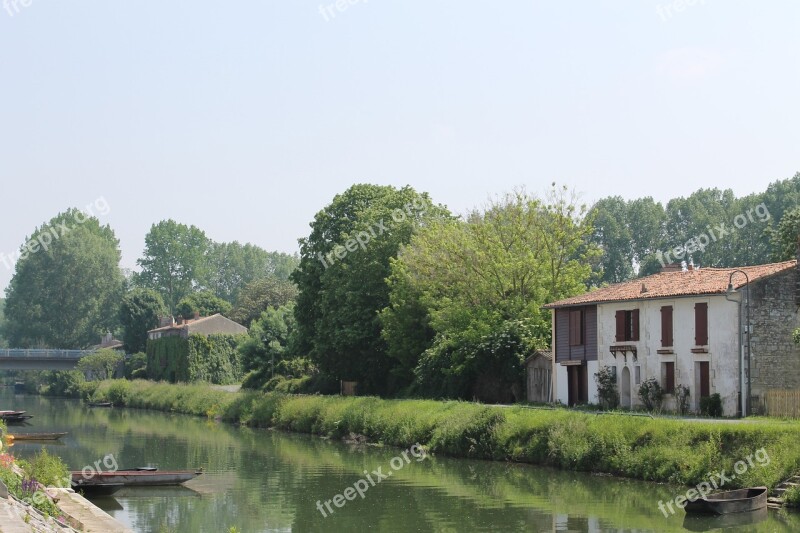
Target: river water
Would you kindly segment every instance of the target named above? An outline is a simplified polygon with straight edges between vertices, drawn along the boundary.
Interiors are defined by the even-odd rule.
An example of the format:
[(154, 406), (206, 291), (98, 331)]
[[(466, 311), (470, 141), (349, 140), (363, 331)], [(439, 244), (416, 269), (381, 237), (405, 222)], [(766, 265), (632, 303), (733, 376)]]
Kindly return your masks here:
[[(0, 389), (0, 409), (19, 409), (35, 415), (28, 427), (10, 426), (10, 433), (69, 431), (60, 444), (46, 446), (74, 469), (117, 464), (121, 468), (153, 465), (163, 469), (204, 469), (204, 474), (181, 487), (124, 489), (113, 496), (94, 500), (96, 504), (137, 532), (226, 532), (232, 527), (243, 533), (274, 531), (354, 532), (358, 531), (441, 532), (495, 531), (632, 532), (706, 530), (745, 531), (800, 531), (800, 515), (772, 512), (766, 516), (750, 517), (759, 523), (729, 527), (717, 521), (688, 522), (682, 510), (665, 518), (657, 503), (675, 498), (684, 488), (522, 465), (475, 461), (436, 456), (418, 461), (412, 452), (386, 447), (350, 445), (310, 436), (243, 428), (187, 416), (139, 410), (90, 408), (77, 401), (11, 394), (10, 389)], [(43, 445), (19, 442), (11, 448), (16, 455), (26, 458)], [(355, 490), (345, 491), (354, 485), (361, 489), (363, 500)]]

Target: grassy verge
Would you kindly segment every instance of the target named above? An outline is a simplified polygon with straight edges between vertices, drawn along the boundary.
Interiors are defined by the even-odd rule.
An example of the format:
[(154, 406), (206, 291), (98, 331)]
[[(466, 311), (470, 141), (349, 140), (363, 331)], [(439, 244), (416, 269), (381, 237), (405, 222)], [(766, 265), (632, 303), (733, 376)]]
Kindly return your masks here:
[(453, 456), (549, 465), (567, 469), (608, 473), (638, 479), (694, 485), (709, 480), (709, 475), (725, 471), (729, 477), (736, 470), (735, 478), (726, 483), (726, 488), (759, 485), (774, 486), (800, 469), (800, 442), (797, 438), (800, 423), (768, 420), (739, 424), (596, 415), (565, 410), (534, 410), (521, 407), (503, 408), (463, 402), (445, 402), (425, 400), (384, 400), (372, 397), (300, 396), (248, 392), (230, 393), (199, 384), (183, 385), (137, 381), (114, 380), (100, 383), (91, 395), (94, 400), (112, 401), (117, 405), (183, 413), (216, 418), (255, 427), (270, 427), (337, 438), (353, 433), (365, 436), (371, 441), (405, 448), (417, 442), (434, 452)]

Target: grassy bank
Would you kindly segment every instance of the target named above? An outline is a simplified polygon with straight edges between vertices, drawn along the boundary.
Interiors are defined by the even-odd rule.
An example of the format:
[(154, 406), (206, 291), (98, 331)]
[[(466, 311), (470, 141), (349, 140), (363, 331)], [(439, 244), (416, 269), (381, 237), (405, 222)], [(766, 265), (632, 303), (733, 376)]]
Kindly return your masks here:
[[(504, 408), (461, 402), (444, 402), (424, 400), (386, 400), (370, 397), (293, 396), (247, 392), (232, 393), (213, 389), (206, 385), (179, 385), (141, 381), (112, 380), (100, 383), (91, 398), (131, 407), (161, 410), (217, 418), (254, 427), (270, 427), (337, 438), (353, 433), (365, 436), (371, 441), (404, 448), (418, 442), (433, 452), (452, 456), (550, 465), (566, 469), (601, 472), (645, 480), (695, 485), (724, 470), (730, 477), (738, 460), (746, 462), (749, 455), (754, 463), (728, 483), (726, 487), (761, 485), (773, 486), (800, 469), (800, 442), (797, 438), (800, 423), (774, 420), (745, 423), (692, 422), (676, 420), (587, 414), (564, 410), (537, 410), (520, 407)], [(765, 449), (769, 461), (754, 461), (753, 457), (760, 448)]]

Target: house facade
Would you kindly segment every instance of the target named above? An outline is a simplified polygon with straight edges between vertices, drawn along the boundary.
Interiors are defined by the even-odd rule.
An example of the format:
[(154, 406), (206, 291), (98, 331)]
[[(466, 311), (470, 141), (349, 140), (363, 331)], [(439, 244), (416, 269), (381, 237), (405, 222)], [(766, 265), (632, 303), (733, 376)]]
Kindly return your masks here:
[[(689, 388), (689, 408), (698, 411), (701, 398), (718, 392), (722, 400), (724, 414), (730, 416), (754, 411), (765, 391), (778, 383), (787, 388), (800, 386), (800, 354), (791, 340), (791, 331), (800, 326), (796, 306), (800, 302), (799, 275), (796, 260), (738, 269), (694, 269), (668, 268), (658, 274), (614, 285), (547, 305), (553, 312), (553, 367), (555, 400), (568, 405), (598, 402), (595, 374), (603, 367), (611, 367), (615, 373), (622, 407), (639, 406), (638, 389), (643, 381), (654, 377), (666, 392), (664, 408), (677, 410), (676, 388), (681, 385)], [(751, 327), (748, 344), (747, 314), (749, 310)]]

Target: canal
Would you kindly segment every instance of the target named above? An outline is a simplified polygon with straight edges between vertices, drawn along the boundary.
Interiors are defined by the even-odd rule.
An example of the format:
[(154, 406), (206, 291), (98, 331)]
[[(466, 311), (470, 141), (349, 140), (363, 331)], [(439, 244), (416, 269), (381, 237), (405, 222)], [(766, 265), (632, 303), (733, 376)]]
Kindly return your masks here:
[[(0, 389), (0, 409), (20, 409), (35, 415), (28, 427), (10, 426), (10, 432), (70, 432), (59, 444), (46, 446), (73, 469), (115, 463), (121, 468), (152, 465), (164, 469), (204, 469), (204, 474), (182, 487), (158, 489), (124, 489), (113, 496), (95, 500), (96, 504), (137, 532), (227, 532), (232, 527), (243, 533), (274, 531), (323, 532), (385, 531), (414, 532), (442, 531), (451, 532), (485, 531), (642, 532), (723, 530), (728, 531), (800, 531), (800, 516), (777, 511), (751, 518), (760, 522), (735, 526), (713, 521), (687, 522), (682, 511), (665, 518), (657, 503), (673, 499), (685, 489), (628, 480), (521, 465), (463, 460), (437, 456), (418, 461), (413, 452), (390, 448), (346, 444), (309, 436), (243, 428), (192, 417), (139, 410), (90, 408), (78, 401), (13, 394), (9, 389)], [(42, 445), (18, 442), (11, 449), (19, 457), (34, 455)], [(346, 491), (347, 487), (361, 488), (363, 500), (355, 490)], [(324, 507), (328, 499), (332, 514)]]

